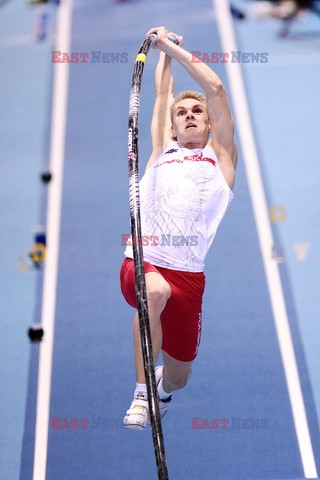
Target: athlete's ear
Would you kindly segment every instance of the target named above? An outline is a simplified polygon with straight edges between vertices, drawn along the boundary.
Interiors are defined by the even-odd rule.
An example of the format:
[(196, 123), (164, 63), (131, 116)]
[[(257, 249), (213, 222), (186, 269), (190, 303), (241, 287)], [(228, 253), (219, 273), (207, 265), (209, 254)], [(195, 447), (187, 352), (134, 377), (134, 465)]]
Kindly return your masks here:
[(172, 124), (171, 127), (171, 135), (172, 139), (176, 141), (177, 139), (176, 131), (175, 130)]

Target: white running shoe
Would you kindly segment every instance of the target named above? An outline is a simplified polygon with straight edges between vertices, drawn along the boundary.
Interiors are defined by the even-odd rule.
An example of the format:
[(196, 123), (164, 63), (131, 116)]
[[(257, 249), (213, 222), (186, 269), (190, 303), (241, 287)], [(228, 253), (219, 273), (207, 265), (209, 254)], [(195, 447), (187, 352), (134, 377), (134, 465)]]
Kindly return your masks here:
[[(165, 400), (161, 400), (159, 397), (159, 406), (161, 419), (164, 417), (167, 412), (168, 409), (172, 399), (172, 395)], [(163, 374), (163, 366), (157, 366), (155, 369), (155, 374), (156, 384), (158, 387), (158, 385), (162, 378)]]
[(132, 402), (130, 407), (127, 411), (125, 416), (123, 420), (123, 427), (139, 430), (144, 430), (147, 424), (148, 416), (148, 404), (147, 393), (142, 392), (138, 392)]

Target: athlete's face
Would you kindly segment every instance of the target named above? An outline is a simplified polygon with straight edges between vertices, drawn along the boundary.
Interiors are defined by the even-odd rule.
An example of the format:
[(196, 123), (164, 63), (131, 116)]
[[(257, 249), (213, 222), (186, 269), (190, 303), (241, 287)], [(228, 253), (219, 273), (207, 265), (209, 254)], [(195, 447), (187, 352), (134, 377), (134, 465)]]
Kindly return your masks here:
[(177, 138), (177, 140), (182, 146), (197, 148), (203, 148), (207, 143), (210, 128), (209, 119), (206, 106), (196, 99), (190, 98), (186, 98), (177, 103), (174, 108), (172, 131), (172, 136)]

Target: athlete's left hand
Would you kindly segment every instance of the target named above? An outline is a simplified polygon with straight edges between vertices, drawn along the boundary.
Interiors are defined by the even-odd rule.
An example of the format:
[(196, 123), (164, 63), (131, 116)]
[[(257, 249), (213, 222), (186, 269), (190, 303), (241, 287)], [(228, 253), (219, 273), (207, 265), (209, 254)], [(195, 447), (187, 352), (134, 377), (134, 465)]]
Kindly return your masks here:
[(155, 41), (152, 45), (153, 48), (160, 48), (161, 50), (161, 44), (164, 40), (168, 38), (168, 33), (167, 29), (163, 26), (158, 27), (152, 28), (147, 32), (146, 37), (150, 36), (152, 34), (156, 34), (157, 36), (157, 41)]
[(152, 47), (161, 49), (162, 44), (168, 37), (172, 39), (173, 38), (177, 39), (179, 46), (182, 46), (183, 40), (182, 36), (180, 36), (172, 32), (168, 32), (166, 28), (163, 26), (159, 27), (156, 27), (149, 30), (146, 35), (147, 37), (152, 34), (156, 34), (157, 36), (157, 41), (152, 44)]

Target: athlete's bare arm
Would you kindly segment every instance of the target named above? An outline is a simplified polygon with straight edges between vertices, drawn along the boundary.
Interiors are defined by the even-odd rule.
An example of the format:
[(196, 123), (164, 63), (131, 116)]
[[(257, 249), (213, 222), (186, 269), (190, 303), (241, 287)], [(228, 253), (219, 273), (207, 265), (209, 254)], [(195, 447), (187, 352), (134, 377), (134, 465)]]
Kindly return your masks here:
[[(161, 51), (155, 74), (155, 95), (156, 95), (151, 125), (152, 152), (147, 165), (146, 170), (152, 166), (162, 152), (165, 147), (171, 140), (171, 130), (170, 107), (174, 99), (174, 81), (171, 70), (171, 63), (172, 57)], [(182, 44), (183, 38), (171, 32), (166, 34), (171, 37), (176, 37), (179, 42), (179, 49)]]
[(211, 143), (216, 153), (223, 172), (229, 185), (233, 186), (235, 167), (236, 169), (238, 155), (234, 135), (234, 125), (233, 118), (231, 114), (228, 99), (224, 87), (220, 78), (209, 66), (202, 62), (195, 62), (191, 53), (176, 45), (168, 39), (167, 30), (163, 27), (151, 29), (148, 34), (156, 32), (159, 40), (155, 46), (181, 64), (190, 75), (199, 85), (203, 89), (207, 96), (208, 110), (212, 131), (212, 138), (209, 143)]
[(171, 62), (172, 58), (161, 51), (155, 74), (155, 100), (151, 125), (152, 152), (146, 167), (146, 171), (152, 166), (159, 156), (170, 139), (171, 126), (170, 117), (170, 106), (174, 97), (174, 82), (171, 70)]

